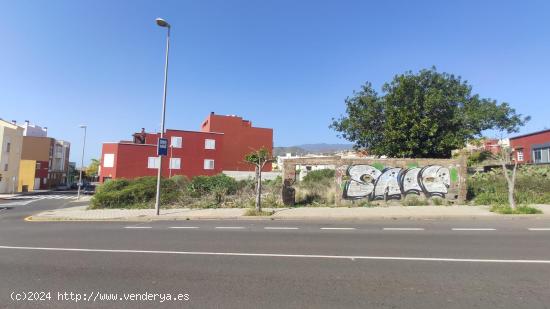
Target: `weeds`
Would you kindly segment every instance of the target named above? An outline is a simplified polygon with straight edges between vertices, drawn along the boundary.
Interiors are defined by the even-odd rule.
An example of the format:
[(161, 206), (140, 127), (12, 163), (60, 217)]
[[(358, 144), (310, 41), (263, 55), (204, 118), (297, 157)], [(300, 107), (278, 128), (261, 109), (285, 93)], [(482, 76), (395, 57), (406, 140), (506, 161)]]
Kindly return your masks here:
[[(515, 192), (515, 198), (518, 204), (546, 204), (550, 203), (550, 167), (530, 166), (522, 166), (518, 168)], [(491, 171), (483, 173), (477, 173), (469, 177), (468, 182), (468, 199), (473, 201), (477, 205), (508, 205), (507, 190), (507, 185), (500, 168)]]
[(244, 215), (247, 216), (270, 216), (274, 214), (276, 212), (272, 211), (267, 211), (261, 210), (263, 211), (258, 211), (254, 208), (250, 208), (248, 209), (247, 209)]
[(501, 214), (541, 214), (542, 212), (541, 210), (533, 207), (525, 206), (519, 206), (515, 209), (512, 209), (510, 206), (506, 205), (495, 205), (491, 207), (490, 211), (493, 212)]
[(402, 205), (405, 206), (425, 206), (429, 205), (429, 203), (426, 199), (422, 199), (416, 196), (409, 196), (411, 197), (407, 197), (402, 201)]

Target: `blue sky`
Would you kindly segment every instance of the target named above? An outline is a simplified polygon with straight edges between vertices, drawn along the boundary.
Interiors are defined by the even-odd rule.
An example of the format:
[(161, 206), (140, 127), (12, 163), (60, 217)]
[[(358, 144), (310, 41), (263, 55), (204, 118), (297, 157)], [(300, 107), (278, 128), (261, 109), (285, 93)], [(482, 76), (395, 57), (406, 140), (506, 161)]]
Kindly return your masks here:
[(167, 127), (196, 130), (209, 112), (241, 115), (258, 126), (275, 128), (274, 143), (278, 146), (322, 142), (343, 142), (328, 128), (331, 118), (339, 116), (344, 110), (344, 99), (368, 80), (377, 88), (398, 73), (436, 66), (439, 70), (461, 75), (482, 96), (508, 102), (522, 114), (532, 115), (532, 120), (521, 132), (539, 130), (550, 126), (550, 1), (361, 1), (302, 1), (290, 0), (268, 1), (10, 1), (0, 0), (0, 118), (30, 121), (48, 127), (51, 136), (72, 142), (71, 160), (78, 161), (82, 137), (77, 125), (84, 123), (89, 126), (86, 160), (99, 157), (101, 142), (127, 139), (142, 127), (152, 132), (159, 129), (162, 97), (165, 31), (154, 24), (155, 17), (163, 17), (173, 25), (168, 92)]

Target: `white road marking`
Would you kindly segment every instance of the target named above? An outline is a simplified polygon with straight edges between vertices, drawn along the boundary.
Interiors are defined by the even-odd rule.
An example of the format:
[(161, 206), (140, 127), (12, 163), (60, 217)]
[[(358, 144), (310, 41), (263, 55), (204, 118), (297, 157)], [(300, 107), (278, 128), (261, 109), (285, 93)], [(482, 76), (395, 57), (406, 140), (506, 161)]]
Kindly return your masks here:
[(1, 205), (6, 206), (24, 206), (34, 202), (43, 200), (48, 199), (48, 200), (57, 199), (61, 200), (62, 199), (76, 199), (76, 197), (75, 196), (67, 195), (26, 195), (24, 196), (16, 196), (8, 198), (4, 198), (4, 200), (12, 201), (10, 202), (1, 204)]
[(153, 227), (147, 226), (127, 226), (123, 228), (130, 229), (149, 229)]
[(224, 226), (220, 227), (214, 227), (217, 229), (244, 229), (244, 227), (240, 226)]
[(334, 255), (298, 254), (255, 253), (233, 252), (211, 252), (189, 251), (170, 251), (148, 250), (103, 249), (73, 248), (37, 247), (0, 246), (0, 249), (25, 250), (77, 252), (92, 252), (115, 253), (133, 253), (156, 254), (188, 255), (211, 256), (228, 256), (251, 257), (265, 257), (288, 258), (307, 258), (330, 259), (362, 260), (417, 261), (452, 262), (487, 263), (509, 263), (532, 264), (550, 264), (550, 260), (522, 259), (487, 259), (465, 258), (434, 258), (412, 257), (378, 256), (356, 256)]
[(269, 230), (296, 230), (300, 228), (296, 227), (264, 227), (264, 229)]
[(76, 196), (70, 195), (26, 195), (22, 196), (16, 196), (8, 198), (4, 198), (7, 200), (32, 200), (53, 199), (76, 199)]
[(533, 231), (550, 231), (550, 228), (528, 228), (528, 230)]
[(36, 201), (38, 200), (33, 199), (32, 200), (28, 200), (22, 201), (12, 202), (0, 204), (3, 206), (24, 206)]
[(357, 228), (349, 227), (323, 227), (319, 229), (323, 230), (354, 230)]
[(168, 228), (172, 229), (197, 229), (200, 227), (190, 226), (175, 226), (171, 227)]
[(383, 230), (396, 231), (417, 231), (426, 230), (423, 228), (383, 228)]
[(453, 231), (496, 231), (496, 229), (492, 228), (452, 228)]

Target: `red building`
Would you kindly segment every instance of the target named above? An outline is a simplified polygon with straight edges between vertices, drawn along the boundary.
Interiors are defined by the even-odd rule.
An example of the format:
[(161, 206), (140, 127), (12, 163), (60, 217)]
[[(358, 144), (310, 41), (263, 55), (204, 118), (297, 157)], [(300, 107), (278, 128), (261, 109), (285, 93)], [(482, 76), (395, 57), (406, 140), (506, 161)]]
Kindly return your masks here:
[[(251, 127), (253, 123), (236, 116), (224, 116), (211, 113), (203, 123), (200, 132), (168, 129), (165, 135), (169, 142), (168, 155), (162, 158), (162, 176), (167, 177), (178, 175), (184, 175), (190, 178), (200, 175), (213, 175), (218, 174), (225, 170), (230, 171), (253, 171), (254, 166), (244, 163), (244, 156), (248, 153), (263, 147), (272, 152), (273, 138), (273, 129)], [(134, 178), (144, 176), (156, 176), (158, 171), (157, 143), (160, 133), (148, 133), (144, 131), (133, 134), (134, 140), (103, 144), (100, 171), (100, 181), (117, 178)], [(271, 171), (270, 166), (264, 170)]]
[(498, 139), (485, 139), (483, 142), (483, 150), (486, 151), (493, 153), (491, 154), (496, 154), (500, 153), (501, 149), (501, 146)]
[(510, 145), (514, 152), (514, 160), (520, 163), (550, 163), (550, 130), (539, 131), (510, 138)]
[[(271, 154), (272, 152), (273, 129), (253, 127), (251, 121), (243, 119), (237, 116), (229, 116), (217, 115), (212, 112), (202, 124), (201, 129), (202, 132), (223, 132), (225, 141), (222, 159), (222, 163), (224, 170), (237, 171), (249, 171), (254, 169), (251, 165), (244, 162), (245, 155), (262, 147), (268, 149)], [(271, 165), (268, 164), (263, 171), (271, 171)]]

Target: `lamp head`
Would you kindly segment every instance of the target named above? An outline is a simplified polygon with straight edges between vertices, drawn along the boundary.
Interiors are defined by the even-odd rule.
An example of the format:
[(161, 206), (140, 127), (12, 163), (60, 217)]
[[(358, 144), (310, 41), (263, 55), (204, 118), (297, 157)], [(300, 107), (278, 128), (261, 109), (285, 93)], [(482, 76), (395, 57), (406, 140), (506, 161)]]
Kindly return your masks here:
[(156, 22), (158, 26), (170, 28), (170, 24), (163, 19), (162, 18), (158, 18), (157, 17)]

